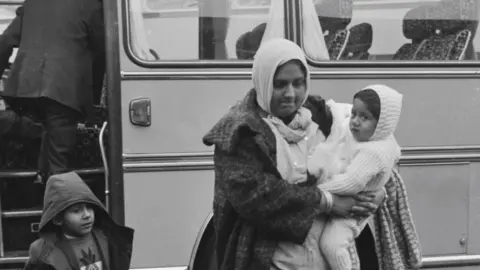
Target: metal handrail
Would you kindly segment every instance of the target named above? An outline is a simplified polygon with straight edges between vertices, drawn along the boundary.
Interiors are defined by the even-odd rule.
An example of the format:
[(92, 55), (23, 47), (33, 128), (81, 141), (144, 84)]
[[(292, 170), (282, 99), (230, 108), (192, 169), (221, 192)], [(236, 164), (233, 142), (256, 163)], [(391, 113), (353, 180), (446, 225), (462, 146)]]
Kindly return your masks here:
[(99, 134), (99, 143), (104, 170), (105, 184), (105, 204), (107, 209), (109, 209), (109, 195), (110, 191), (109, 184), (108, 178), (109, 180), (109, 173), (107, 156), (105, 147), (104, 142), (104, 137), (108, 124), (109, 123), (105, 121), (103, 124)]

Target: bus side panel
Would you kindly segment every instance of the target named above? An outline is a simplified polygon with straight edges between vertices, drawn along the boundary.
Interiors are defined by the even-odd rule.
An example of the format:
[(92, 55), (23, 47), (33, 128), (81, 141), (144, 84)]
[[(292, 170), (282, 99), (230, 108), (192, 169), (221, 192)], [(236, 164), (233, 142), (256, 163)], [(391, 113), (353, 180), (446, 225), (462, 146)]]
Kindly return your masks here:
[[(122, 87), (122, 105), (125, 109), (121, 117), (129, 122), (128, 108), (131, 100), (141, 97), (151, 98), (152, 124), (149, 128), (133, 126), (127, 123), (123, 128), (124, 144), (124, 153), (172, 153), (213, 151), (202, 144), (202, 138), (221, 116), (226, 113), (228, 109), (238, 101), (242, 99), (251, 86), (251, 82), (247, 80), (242, 81), (224, 80), (173, 80), (169, 81), (124, 81)], [(144, 143), (153, 141), (156, 143)], [(125, 89), (133, 89), (131, 91)]]
[[(213, 151), (202, 144), (202, 137), (221, 116), (250, 89), (251, 83), (246, 76), (244, 80), (126, 80), (122, 82), (123, 147), (125, 155), (148, 154), (156, 155), (156, 160), (142, 160), (141, 156), (130, 160), (125, 159), (125, 212), (127, 224), (136, 229), (132, 267), (154, 267), (187, 265), (196, 235), (211, 208), (213, 191), (213, 173), (209, 171), (199, 171), (194, 168), (205, 168), (205, 158), (200, 153)], [(413, 153), (406, 153), (408, 164), (404, 161), (400, 168), (408, 189), (411, 206), (425, 256), (447, 256), (465, 254), (480, 254), (480, 223), (479, 216), (480, 180), (478, 176), (479, 163), (475, 160), (463, 159), (440, 163), (435, 158), (435, 149), (444, 146), (454, 147), (450, 154), (460, 156), (463, 152), (459, 146), (473, 145), (480, 146), (479, 126), (472, 125), (476, 115), (480, 115), (478, 80), (465, 78), (452, 79), (314, 79), (312, 86), (313, 93), (344, 102), (351, 102), (351, 97), (356, 90), (373, 83), (385, 83), (397, 89), (404, 94), (404, 106), (397, 134), (397, 138), (402, 147), (426, 147), (426, 157), (420, 164), (410, 157)], [(141, 97), (151, 98), (152, 103), (152, 124), (149, 128), (130, 125), (128, 108), (130, 100)], [(181, 167), (171, 168), (172, 172), (163, 172), (169, 163), (189, 160), (191, 172)], [(131, 169), (145, 172), (130, 172)]]
[[(155, 160), (124, 160), (125, 171), (124, 178), (126, 224), (135, 228), (135, 235), (132, 268), (146, 267), (187, 266), (191, 252), (200, 229), (205, 219), (212, 210), (214, 174), (210, 165), (209, 171), (194, 169), (203, 166), (205, 159), (200, 156), (201, 152), (214, 150), (203, 145), (202, 137), (220, 116), (226, 112), (236, 101), (241, 100), (249, 88), (249, 80), (239, 81), (132, 81), (122, 81), (123, 133), (123, 151), (125, 155), (152, 154), (162, 157)], [(130, 101), (142, 97), (151, 98), (152, 125), (148, 127), (135, 126), (130, 123), (128, 110)], [(179, 166), (164, 172), (172, 163), (177, 164), (187, 159), (194, 170), (188, 170)], [(142, 168), (134, 168), (137, 172), (130, 172), (135, 165)], [(208, 159), (212, 163), (210, 155)]]
[[(122, 83), (122, 105), (124, 109), (122, 117), (127, 121), (123, 128), (124, 153), (165, 153), (211, 151), (201, 141), (202, 137), (223, 114), (251, 88), (251, 82), (247, 80), (236, 81), (230, 80), (202, 80), (132, 81), (128, 80)], [(350, 102), (354, 93), (365, 86), (376, 83), (382, 83), (392, 86), (404, 95), (402, 114), (396, 134), (397, 139), (402, 147), (425, 146), (447, 146), (480, 145), (480, 128), (474, 124), (474, 116), (480, 115), (480, 90), (477, 79), (461, 79), (412, 79), (368, 80), (370, 79), (314, 80), (312, 87), (312, 93), (341, 102)], [(129, 113), (128, 109), (130, 101), (140, 97), (150, 98), (152, 103), (152, 125), (148, 128), (129, 125)], [(155, 144), (150, 144), (153, 139)]]
[(474, 124), (475, 116), (480, 116), (480, 90), (479, 79), (469, 78), (453, 78), (443, 79), (439, 78), (393, 79), (372, 79), (343, 79), (339, 80), (331, 79), (314, 80), (312, 92), (337, 101), (351, 103), (355, 92), (369, 85), (376, 84), (385, 84), (397, 90), (403, 94), (403, 107), (399, 125), (396, 132), (396, 137), (401, 147), (446, 146), (480, 145), (480, 126)]
[(428, 163), (400, 166), (400, 172), (408, 187), (409, 195), (409, 201), (412, 207), (413, 216), (416, 222), (416, 226), (422, 246), (424, 256), (449, 255), (465, 254), (467, 251), (467, 246), (461, 243), (461, 239), (465, 239), (468, 237), (469, 205), (469, 185), (475, 181), (471, 176), (472, 165), (463, 162), (455, 163), (453, 162), (449, 164), (440, 164)]
[(184, 266), (188, 264), (193, 246), (200, 229), (205, 219), (212, 210), (213, 186), (213, 171), (143, 172), (135, 173), (126, 173), (124, 177), (126, 224), (134, 228), (135, 233), (131, 268), (150, 268), (168, 266)]

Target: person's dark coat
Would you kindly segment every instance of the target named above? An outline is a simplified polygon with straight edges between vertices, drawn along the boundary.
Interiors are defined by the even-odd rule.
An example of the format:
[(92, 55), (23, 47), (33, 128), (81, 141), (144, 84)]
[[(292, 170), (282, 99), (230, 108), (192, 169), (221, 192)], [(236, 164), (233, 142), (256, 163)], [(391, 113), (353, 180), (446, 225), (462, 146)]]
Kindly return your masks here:
[[(256, 92), (252, 89), (242, 101), (233, 107), (203, 138), (204, 143), (209, 146), (214, 145), (215, 179), (214, 218), (217, 264), (220, 270), (233, 269), (240, 270), (259, 269), (270, 269), (270, 263), (278, 241), (287, 241), (299, 244), (303, 243), (313, 222), (320, 213), (321, 192), (313, 187), (315, 180), (297, 185), (292, 185), (282, 179), (276, 168), (276, 147), (274, 134), (260, 116), (259, 107), (256, 101)], [(308, 97), (307, 107), (314, 111), (312, 118), (327, 137), (328, 130), (322, 128), (331, 125), (331, 117), (319, 117), (327, 110), (323, 99)]]
[[(13, 97), (30, 98), (47, 97), (76, 110), (85, 116), (90, 112), (93, 100), (93, 61), (97, 56), (104, 55), (105, 47), (105, 40), (102, 3), (97, 0), (26, 0), (22, 8), (17, 9), (17, 16), (4, 33), (0, 39), (0, 71), (5, 70), (5, 60), (7, 55), (11, 54), (12, 47), (19, 43), (19, 49), (3, 93), (4, 97)], [(104, 76), (98, 76), (102, 81)]]

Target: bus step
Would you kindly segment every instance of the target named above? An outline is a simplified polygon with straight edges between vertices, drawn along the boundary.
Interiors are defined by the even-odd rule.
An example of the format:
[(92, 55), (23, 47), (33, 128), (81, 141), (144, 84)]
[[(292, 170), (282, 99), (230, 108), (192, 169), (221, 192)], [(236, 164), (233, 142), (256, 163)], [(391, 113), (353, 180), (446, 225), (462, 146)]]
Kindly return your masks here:
[[(28, 213), (18, 213), (19, 211), (28, 210), (41, 210), (43, 205), (44, 195), (46, 185), (35, 183), (35, 177), (22, 177), (24, 178), (9, 177), (0, 180), (0, 201), (1, 211), (7, 213), (6, 215), (2, 215), (2, 217), (20, 216), (24, 216)], [(80, 172), (80, 176), (86, 183), (97, 197), (103, 202), (105, 201), (105, 177), (103, 173), (103, 169), (97, 169), (94, 174), (92, 169), (85, 173)], [(38, 216), (39, 211), (34, 213)], [(4, 172), (0, 172), (1, 176)]]
[[(1, 179), (22, 178), (32, 178), (36, 176), (37, 172), (38, 171), (28, 170), (4, 170), (0, 171), (0, 181)], [(79, 169), (74, 171), (81, 176), (87, 176), (92, 175), (103, 174), (104, 172), (104, 168), (100, 167), (101, 168), (93, 168)]]
[[(20, 251), (14, 251), (4, 252), (4, 256), (0, 258), (0, 265), (12, 264), (12, 267), (14, 264), (17, 265), (19, 264), (22, 265), (28, 260), (28, 250), (24, 250)], [(6, 268), (0, 267), (0, 269), (4, 269)]]
[[(17, 252), (23, 251), (27, 252), (31, 243), (38, 239), (38, 235), (41, 216), (37, 211), (9, 211), (10, 216), (7, 219), (2, 213), (2, 238), (4, 254), (8, 254), (12, 256), (3, 256), (6, 257), (20, 257)], [(14, 212), (12, 216), (12, 212)]]
[(2, 218), (14, 218), (33, 217), (41, 217), (42, 213), (42, 210), (21, 210), (19, 211), (8, 211), (2, 212)]
[[(41, 139), (33, 139), (0, 137), (0, 170), (36, 170), (38, 166), (38, 160), (40, 156)], [(96, 126), (88, 126), (82, 125), (77, 128), (76, 143), (75, 148), (72, 153), (71, 162), (70, 166), (73, 168), (88, 168), (103, 167), (103, 162), (100, 148), (99, 139), (101, 128), (103, 122), (94, 121), (98, 123), (92, 123), (93, 125), (100, 124)], [(104, 136), (103, 141), (105, 143), (104, 147), (108, 147), (107, 137)]]
[(3, 270), (18, 270), (23, 269), (23, 268), (25, 264), (28, 259), (28, 251), (14, 251), (10, 252), (5, 252), (3, 257), (0, 257), (0, 269)]

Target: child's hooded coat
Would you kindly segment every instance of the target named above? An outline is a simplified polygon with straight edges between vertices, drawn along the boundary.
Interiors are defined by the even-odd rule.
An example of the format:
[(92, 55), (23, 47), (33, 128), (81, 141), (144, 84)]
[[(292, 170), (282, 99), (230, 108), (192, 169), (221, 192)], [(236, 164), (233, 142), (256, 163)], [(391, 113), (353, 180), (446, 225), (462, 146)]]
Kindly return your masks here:
[[(355, 142), (349, 130), (348, 117), (343, 123), (339, 120), (342, 131), (333, 132), (335, 129), (332, 127), (332, 133), (340, 133), (339, 138), (333, 138), (336, 136), (331, 136), (334, 141), (328, 141), (326, 146), (322, 143), (318, 146), (308, 163), (308, 168), (311, 173), (317, 175), (319, 171), (323, 170), (327, 168), (336, 171), (332, 177), (325, 182), (321, 181), (320, 190), (327, 191), (339, 195), (353, 195), (363, 191), (376, 190), (384, 185), (390, 177), (391, 171), (401, 155), (400, 149), (393, 135), (399, 122), (403, 98), (401, 94), (385, 85), (371, 85), (364, 88), (373, 90), (378, 94), (381, 105), (380, 116), (374, 132), (371, 138), (366, 142)], [(347, 149), (349, 160), (345, 162), (349, 166), (341, 170), (332, 165), (335, 161), (331, 158), (334, 153), (327, 153), (330, 151), (345, 151), (345, 147)], [(343, 142), (343, 147), (333, 147), (341, 141)]]
[(28, 270), (54, 269), (61, 270), (69, 269), (76, 270), (80, 270), (76, 258), (71, 258), (70, 253), (66, 251), (70, 246), (59, 227), (53, 224), (53, 219), (69, 207), (77, 203), (88, 203), (94, 206), (95, 214), (95, 220), (94, 227), (92, 231), (93, 236), (99, 239), (100, 252), (104, 254), (108, 254), (108, 259), (103, 269), (116, 270), (129, 270), (132, 249), (133, 235), (133, 229), (118, 225), (112, 219), (107, 212), (104, 206), (92, 192), (81, 178), (74, 172), (69, 173), (54, 175), (48, 180), (44, 197), (43, 213), (39, 227), (39, 232), (40, 238), (31, 244), (29, 252), (29, 260), (24, 268)]

